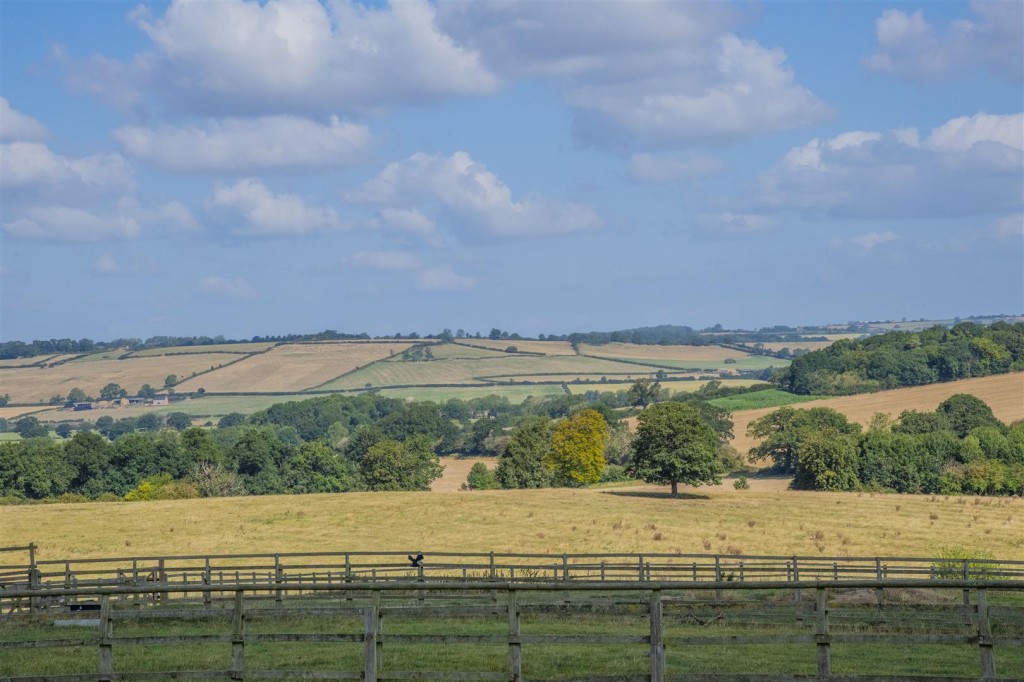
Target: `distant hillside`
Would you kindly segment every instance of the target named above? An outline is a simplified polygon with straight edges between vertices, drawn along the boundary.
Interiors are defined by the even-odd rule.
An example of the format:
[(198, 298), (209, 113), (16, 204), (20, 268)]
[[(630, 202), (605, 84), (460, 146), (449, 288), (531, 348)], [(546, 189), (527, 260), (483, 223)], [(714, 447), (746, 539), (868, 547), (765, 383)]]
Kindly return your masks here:
[(858, 340), (840, 340), (828, 347), (805, 354), (794, 360), (789, 367), (778, 372), (777, 381), (783, 390), (802, 395), (846, 395), (1005, 373), (1014, 370), (1024, 370), (1024, 323), (996, 322), (988, 326), (965, 321), (950, 328), (937, 326), (918, 332), (892, 332)]

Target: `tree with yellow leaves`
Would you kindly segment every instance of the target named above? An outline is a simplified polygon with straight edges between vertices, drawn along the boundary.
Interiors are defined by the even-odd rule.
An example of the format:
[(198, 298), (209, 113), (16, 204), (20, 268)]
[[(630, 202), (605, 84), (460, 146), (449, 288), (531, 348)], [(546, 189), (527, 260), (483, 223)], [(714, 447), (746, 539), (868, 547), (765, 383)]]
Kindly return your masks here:
[(556, 425), (552, 436), (551, 447), (545, 458), (545, 465), (552, 474), (556, 485), (571, 487), (576, 487), (598, 482), (601, 478), (605, 465), (604, 452), (608, 437), (608, 427), (604, 418), (597, 410), (585, 409), (563, 420)]

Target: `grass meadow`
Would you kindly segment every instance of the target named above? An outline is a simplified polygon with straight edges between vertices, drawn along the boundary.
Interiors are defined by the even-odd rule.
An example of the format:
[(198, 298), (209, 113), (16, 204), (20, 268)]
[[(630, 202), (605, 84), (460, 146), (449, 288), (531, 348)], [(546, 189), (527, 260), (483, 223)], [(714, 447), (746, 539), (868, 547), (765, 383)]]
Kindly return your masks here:
[(40, 559), (137, 555), (348, 550), (385, 550), (537, 552), (655, 552), (862, 556), (930, 556), (946, 545), (1005, 559), (1024, 559), (1024, 499), (955, 497), (790, 491), (781, 479), (752, 479), (752, 489), (738, 492), (729, 485), (685, 490), (677, 500), (668, 496), (666, 487), (450, 492), (361, 493), (225, 498), (170, 501), (27, 505), (0, 507), (5, 545), (39, 544)]

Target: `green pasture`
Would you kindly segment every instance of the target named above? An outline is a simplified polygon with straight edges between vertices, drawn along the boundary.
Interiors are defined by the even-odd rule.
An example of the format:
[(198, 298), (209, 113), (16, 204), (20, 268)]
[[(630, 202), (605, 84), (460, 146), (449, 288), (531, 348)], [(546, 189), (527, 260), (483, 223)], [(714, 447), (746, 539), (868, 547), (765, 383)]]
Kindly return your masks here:
[[(798, 395), (775, 389), (770, 389), (733, 396), (714, 399), (710, 401), (713, 405), (732, 411), (777, 407), (821, 399), (823, 396), (808, 396)], [(722, 383), (726, 385), (731, 385), (727, 382)]]
[(231, 353), (242, 354), (247, 354), (264, 351), (277, 344), (270, 342), (223, 344), (183, 346), (145, 349), (133, 352), (130, 357), (146, 357), (177, 354)]
[(467, 400), (495, 395), (506, 398), (513, 403), (520, 403), (530, 397), (539, 397), (564, 394), (563, 389), (558, 385), (529, 385), (507, 386), (462, 387), (443, 388), (421, 387), (382, 389), (379, 394), (389, 397), (408, 399), (416, 401), (429, 401), (440, 402), (455, 398)]

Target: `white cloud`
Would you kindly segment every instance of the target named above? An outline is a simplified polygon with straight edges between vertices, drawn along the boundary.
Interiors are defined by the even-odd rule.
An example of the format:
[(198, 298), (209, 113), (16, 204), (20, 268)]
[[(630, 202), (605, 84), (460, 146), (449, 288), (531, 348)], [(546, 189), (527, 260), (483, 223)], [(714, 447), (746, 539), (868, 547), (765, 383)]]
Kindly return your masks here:
[(755, 233), (770, 230), (776, 226), (775, 220), (769, 216), (753, 213), (744, 213), (723, 212), (711, 214), (703, 214), (697, 217), (697, 225), (702, 229), (709, 232), (738, 235)]
[(704, 155), (670, 156), (661, 156), (643, 153), (630, 156), (629, 173), (632, 180), (645, 184), (659, 184), (693, 180), (721, 173), (726, 169), (726, 164), (718, 158)]
[(234, 278), (218, 276), (208, 276), (200, 282), (198, 288), (200, 292), (218, 298), (240, 300), (254, 299), (258, 297), (258, 292), (249, 282), (242, 278)]
[(490, 67), (501, 74), (552, 78), (560, 85), (575, 114), (576, 133), (588, 143), (613, 147), (655, 146), (729, 140), (772, 130), (788, 129), (816, 123), (832, 114), (832, 109), (796, 82), (783, 50), (764, 48), (755, 41), (742, 39), (729, 30), (736, 22), (735, 12), (722, 3), (645, 2), (588, 4), (583, 12), (577, 3), (516, 1), (510, 2), (442, 2), (439, 6), (440, 25), (461, 42), (479, 51)]
[(361, 251), (355, 253), (343, 262), (348, 266), (358, 268), (394, 271), (415, 269), (421, 265), (419, 260), (413, 253), (398, 251)]
[(188, 208), (178, 201), (171, 201), (158, 206), (149, 217), (151, 221), (163, 224), (174, 229), (185, 231), (191, 231), (199, 229), (199, 224)]
[[(478, 55), (455, 44), (435, 26), (435, 7), (424, 0), (409, 0), (382, 7), (371, 7), (348, 0), (270, 0), (264, 3), (242, 0), (203, 2), (176, 0), (159, 16), (151, 16), (147, 9), (136, 10), (130, 17), (152, 42), (151, 49), (135, 56), (129, 64), (97, 57), (70, 66), (69, 78), (77, 87), (134, 108), (144, 99), (139, 90), (154, 90), (169, 108), (206, 114), (303, 113), (329, 114), (365, 110), (397, 103), (428, 101), (442, 96), (488, 93), (496, 88), (498, 80), (481, 65)], [(113, 75), (133, 87), (111, 87), (99, 81)]]
[(37, 141), (46, 137), (47, 133), (46, 127), (32, 117), (14, 109), (6, 98), (0, 96), (0, 140), (7, 141)]
[(268, 236), (281, 235), (296, 235), (319, 231), (341, 229), (345, 227), (333, 209), (308, 206), (303, 198), (294, 194), (274, 194), (258, 179), (246, 178), (231, 186), (219, 185), (215, 188), (212, 203), (214, 207), (225, 209), (241, 218), (241, 222), (233, 231), (237, 233)]
[(992, 227), (993, 234), (999, 239), (1006, 240), (1024, 237), (1024, 213), (1004, 216), (995, 221)]
[(864, 61), (869, 69), (913, 81), (936, 81), (951, 76), (960, 76), (983, 68), (1007, 80), (1021, 82), (1024, 77), (1024, 6), (1019, 0), (974, 1), (970, 5), (975, 18), (954, 20), (941, 29), (928, 22), (922, 9), (909, 14), (897, 9), (886, 10), (876, 21), (877, 50)]
[(147, 259), (137, 256), (117, 257), (110, 253), (102, 253), (94, 259), (91, 268), (93, 273), (101, 275), (116, 275), (150, 273), (158, 270), (158, 266)]
[(760, 175), (754, 196), (748, 204), (760, 211), (790, 209), (842, 218), (920, 218), (980, 215), (1020, 210), (1022, 204), (1021, 177), (1024, 170), (1024, 155), (1020, 132), (1024, 119), (1020, 114), (1004, 116), (982, 114), (954, 119), (930, 131), (928, 135), (919, 135), (915, 129), (880, 132), (855, 131), (829, 139), (814, 139), (789, 151), (784, 158)]
[(33, 142), (15, 142), (0, 145), (0, 188), (9, 189), (30, 190), (44, 192), (59, 193), (62, 197), (69, 192), (92, 194), (98, 191), (129, 188), (133, 182), (132, 174), (123, 157), (115, 154), (70, 158), (53, 153), (45, 144)]
[(14, 237), (29, 239), (71, 241), (101, 241), (115, 239), (132, 239), (140, 234), (140, 224), (137, 218), (128, 213), (110, 214), (98, 214), (82, 208), (62, 206), (40, 206), (25, 209), (20, 216), (3, 224), (3, 231)]
[(470, 237), (503, 238), (541, 236), (570, 233), (599, 227), (603, 222), (591, 208), (578, 204), (553, 200), (535, 193), (526, 195), (517, 201), (513, 200), (510, 188), (465, 152), (457, 152), (448, 157), (418, 153), (402, 161), (388, 164), (377, 177), (367, 182), (361, 190), (347, 195), (351, 200), (405, 210), (417, 209), (414, 204), (438, 203), (441, 223), (448, 223)]
[(871, 250), (880, 245), (897, 240), (900, 237), (891, 231), (886, 231), (882, 232), (869, 232), (851, 237), (846, 241), (866, 251)]
[(115, 130), (113, 134), (128, 155), (174, 171), (230, 171), (284, 168), (309, 168), (350, 165), (362, 159), (370, 146), (371, 137), (367, 127), (333, 118), (328, 126), (296, 116), (269, 116), (253, 119), (229, 119), (209, 122), (203, 127), (177, 127), (166, 125), (155, 127), (125, 127)]
[(416, 285), (419, 290), (431, 292), (447, 292), (471, 289), (476, 286), (476, 278), (457, 274), (449, 265), (437, 267), (424, 269), (418, 274)]
[(376, 216), (368, 221), (367, 225), (372, 229), (380, 229), (401, 234), (409, 234), (434, 244), (439, 243), (440, 240), (435, 222), (416, 208), (406, 209), (385, 207), (376, 212)]

